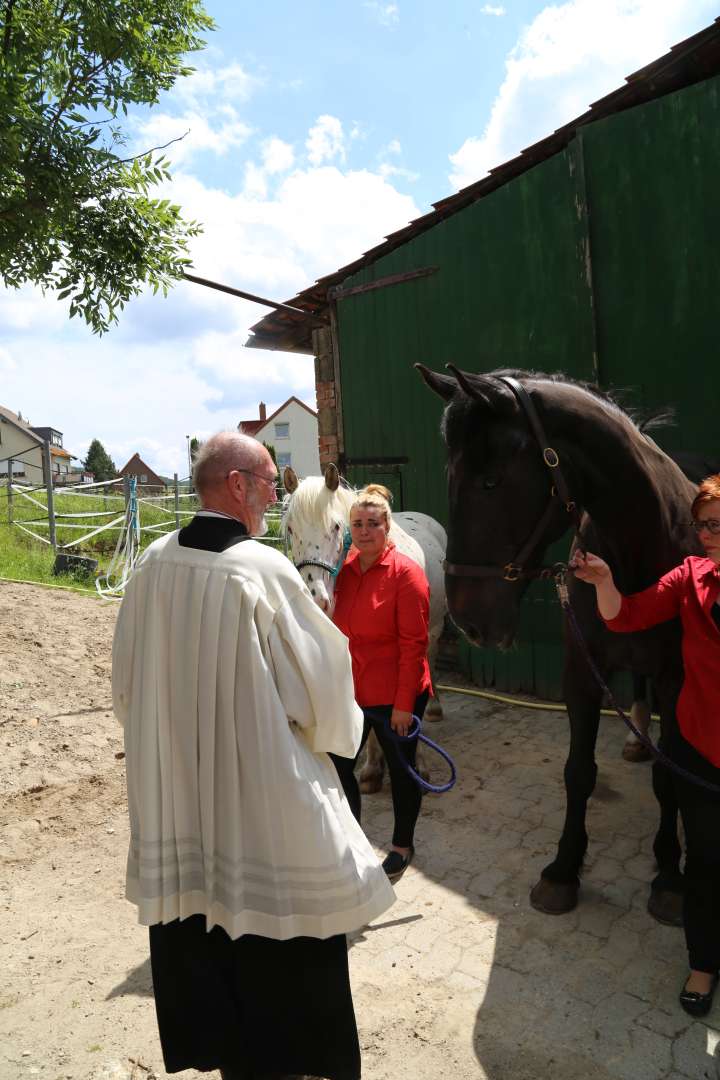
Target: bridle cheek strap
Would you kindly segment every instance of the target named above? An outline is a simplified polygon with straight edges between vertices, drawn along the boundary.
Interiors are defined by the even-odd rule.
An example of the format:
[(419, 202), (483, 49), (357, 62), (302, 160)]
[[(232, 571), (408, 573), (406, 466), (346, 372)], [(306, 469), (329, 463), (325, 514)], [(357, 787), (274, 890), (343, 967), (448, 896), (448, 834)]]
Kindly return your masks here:
[(343, 565), (352, 542), (350, 530), (346, 527), (343, 534), (343, 543), (338, 560), (334, 565), (327, 561), (319, 559), (308, 559), (295, 563), (295, 568), (299, 571), (306, 567), (315, 567), (322, 570), (326, 573), (334, 580), (338, 575)]
[(487, 566), (444, 562), (444, 568), (446, 575), (479, 579), (498, 578), (510, 582), (516, 582), (521, 579), (548, 578), (555, 577), (565, 564), (526, 569), (525, 564), (539, 543), (556, 511), (558, 498), (564, 505), (565, 511), (572, 516), (576, 534), (579, 530), (581, 514), (576, 504), (570, 497), (569, 489), (560, 465), (559, 455), (549, 444), (543, 427), (531, 397), (518, 380), (509, 376), (498, 376), (500, 380), (513, 392), (542, 451), (543, 460), (553, 477), (550, 500), (530, 536), (514, 560), (502, 566)]

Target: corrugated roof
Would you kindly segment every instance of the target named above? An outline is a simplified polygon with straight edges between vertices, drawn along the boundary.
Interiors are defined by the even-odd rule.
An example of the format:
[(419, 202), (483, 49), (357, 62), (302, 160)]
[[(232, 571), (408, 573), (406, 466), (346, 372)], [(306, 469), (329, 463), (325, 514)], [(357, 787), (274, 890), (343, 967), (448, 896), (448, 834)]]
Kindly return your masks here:
[[(416, 219), (353, 262), (318, 280), (315, 284), (288, 301), (290, 305), (317, 315), (327, 309), (327, 290), (400, 246), (562, 150), (572, 139), (580, 127), (684, 88), (720, 73), (720, 16), (713, 24), (672, 47), (668, 53), (628, 76), (624, 85), (592, 104), (586, 112), (520, 153), (517, 157), (491, 170), (487, 176), (454, 194), (434, 204), (434, 210)], [(255, 348), (312, 353), (311, 337), (313, 326), (306, 318), (283, 311), (274, 311), (254, 325), (247, 345)]]

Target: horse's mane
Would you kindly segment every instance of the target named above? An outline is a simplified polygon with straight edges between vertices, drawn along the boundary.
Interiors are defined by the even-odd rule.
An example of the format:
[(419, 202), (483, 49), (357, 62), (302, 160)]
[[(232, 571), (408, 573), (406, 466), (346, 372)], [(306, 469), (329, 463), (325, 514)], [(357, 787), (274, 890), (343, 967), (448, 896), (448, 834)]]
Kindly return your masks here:
[(485, 373), (489, 377), (509, 376), (519, 380), (526, 379), (535, 380), (570, 386), (584, 391), (605, 404), (614, 412), (625, 417), (643, 434), (660, 427), (672, 425), (675, 421), (675, 414), (671, 408), (663, 407), (651, 410), (630, 406), (625, 402), (631, 391), (625, 388), (604, 389), (592, 382), (573, 378), (562, 372), (550, 373), (539, 371), (508, 368), (504, 368)]
[(295, 491), (284, 500), (284, 528), (300, 519), (310, 525), (328, 530), (336, 523), (346, 524), (350, 509), (355, 499), (355, 492), (352, 488), (340, 486), (332, 492), (328, 487), (323, 476), (306, 478), (301, 481)]

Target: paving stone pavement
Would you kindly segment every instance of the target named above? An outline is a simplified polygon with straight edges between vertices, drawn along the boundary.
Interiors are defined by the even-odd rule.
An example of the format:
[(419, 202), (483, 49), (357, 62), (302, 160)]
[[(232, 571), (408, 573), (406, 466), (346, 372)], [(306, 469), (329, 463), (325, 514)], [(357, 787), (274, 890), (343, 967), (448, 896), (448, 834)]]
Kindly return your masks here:
[[(658, 925), (644, 910), (654, 865), (651, 848), (657, 817), (648, 764), (629, 764), (620, 757), (625, 732), (619, 721), (603, 720), (598, 745), (599, 782), (588, 813), (589, 846), (578, 909), (562, 917), (543, 916), (531, 909), (527, 894), (543, 866), (553, 857), (564, 815), (563, 767), (567, 750), (567, 721), (564, 714), (510, 707), (456, 694), (445, 694), (446, 719), (429, 733), (454, 755), (460, 779), (452, 793), (425, 797), (416, 836), (416, 859), (396, 888), (398, 902), (379, 922), (354, 937), (350, 957), (363, 1045), (364, 1075), (374, 1080), (402, 1076), (481, 1078), (492, 1080), (611, 1080), (716, 1080), (720, 1075), (720, 1001), (705, 1022), (692, 1021), (676, 1002), (687, 964), (683, 931)], [(364, 797), (363, 826), (380, 851), (389, 841), (392, 818), (388, 793)], [(396, 1031), (387, 1021), (397, 1015)]]

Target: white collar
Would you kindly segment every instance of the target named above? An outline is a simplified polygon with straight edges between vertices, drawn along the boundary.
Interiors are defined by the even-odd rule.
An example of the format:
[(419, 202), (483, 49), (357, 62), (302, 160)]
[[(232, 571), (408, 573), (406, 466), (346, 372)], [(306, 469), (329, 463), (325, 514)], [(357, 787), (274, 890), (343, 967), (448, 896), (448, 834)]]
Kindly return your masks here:
[(211, 517), (232, 520), (244, 525), (245, 523), (238, 518), (224, 512), (207, 509), (201, 509), (196, 512), (196, 516)]

